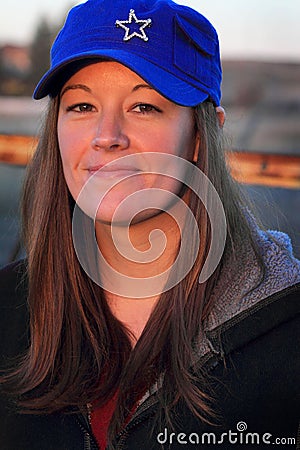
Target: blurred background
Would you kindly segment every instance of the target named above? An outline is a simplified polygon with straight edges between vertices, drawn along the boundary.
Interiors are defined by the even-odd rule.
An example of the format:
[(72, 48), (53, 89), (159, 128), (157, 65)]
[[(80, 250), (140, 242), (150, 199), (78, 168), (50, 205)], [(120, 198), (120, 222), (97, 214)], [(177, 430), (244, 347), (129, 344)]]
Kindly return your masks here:
[[(299, 23), (300, 3), (294, 0), (253, 0), (249, 1), (231, 0), (183, 0), (178, 2), (192, 7), (205, 15), (215, 26), (219, 34), (224, 75), (223, 82), (223, 105), (227, 112), (225, 131), (229, 147), (233, 150), (228, 156), (233, 175), (241, 184), (243, 189), (248, 195), (266, 228), (273, 228), (288, 232), (292, 239), (296, 255), (300, 257), (300, 31)], [(24, 2), (12, 0), (2, 5), (0, 35), (0, 267), (23, 255), (19, 237), (19, 198), (27, 162), (34, 148), (46, 105), (45, 101), (36, 102), (30, 99), (36, 83), (49, 66), (49, 49), (56, 34), (63, 22), (66, 12), (71, 6), (81, 3), (67, 0), (28, 0)]]

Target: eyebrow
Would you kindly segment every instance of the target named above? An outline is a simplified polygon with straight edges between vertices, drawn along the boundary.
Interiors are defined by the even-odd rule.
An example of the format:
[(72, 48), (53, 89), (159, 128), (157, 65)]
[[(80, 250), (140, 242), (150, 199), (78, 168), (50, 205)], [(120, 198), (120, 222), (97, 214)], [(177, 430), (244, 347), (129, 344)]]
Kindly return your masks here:
[(61, 97), (69, 90), (81, 89), (85, 91), (85, 92), (92, 93), (91, 89), (87, 86), (83, 84), (75, 84), (73, 85), (69, 85), (64, 88), (61, 93), (60, 97)]
[(138, 90), (142, 88), (146, 88), (152, 90), (154, 90), (150, 85), (146, 84), (138, 84), (140, 85), (136, 85), (132, 90), (132, 92), (136, 92)]
[[(62, 97), (68, 90), (72, 90), (81, 89), (85, 91), (85, 92), (92, 93), (92, 90), (87, 86), (83, 84), (75, 84), (73, 85), (69, 85), (64, 88), (61, 93), (60, 97)], [(133, 87), (132, 92), (135, 92), (140, 89), (144, 88), (152, 90), (154, 89), (149, 85), (147, 84), (140, 84)]]

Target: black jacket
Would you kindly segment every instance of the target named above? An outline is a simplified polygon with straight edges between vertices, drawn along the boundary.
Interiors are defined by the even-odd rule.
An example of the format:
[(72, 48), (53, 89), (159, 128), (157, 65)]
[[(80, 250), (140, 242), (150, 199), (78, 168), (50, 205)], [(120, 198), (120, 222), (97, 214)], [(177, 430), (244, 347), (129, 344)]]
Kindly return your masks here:
[[(166, 429), (163, 425), (151, 433), (152, 419), (157, 407), (157, 396), (154, 392), (141, 405), (118, 439), (116, 449), (131, 450), (187, 449), (206, 448), (238, 449), (243, 448), (260, 449), (273, 444), (276, 449), (295, 448), (300, 415), (300, 331), (300, 283), (266, 298), (207, 334), (211, 350), (199, 360), (199, 367), (206, 372), (212, 386), (215, 400), (214, 406), (218, 416), (213, 426), (195, 419), (184, 405), (178, 405), (173, 418), (174, 430)], [(15, 414), (9, 398), (2, 393), (0, 407), (0, 450), (74, 450), (97, 449), (87, 419), (80, 415), (55, 414), (43, 416), (23, 415)], [(0, 368), (5, 368), (11, 363), (11, 359), (24, 351), (28, 345), (28, 314), (26, 304), (26, 281), (22, 282), (23, 263), (12, 265), (0, 271)]]

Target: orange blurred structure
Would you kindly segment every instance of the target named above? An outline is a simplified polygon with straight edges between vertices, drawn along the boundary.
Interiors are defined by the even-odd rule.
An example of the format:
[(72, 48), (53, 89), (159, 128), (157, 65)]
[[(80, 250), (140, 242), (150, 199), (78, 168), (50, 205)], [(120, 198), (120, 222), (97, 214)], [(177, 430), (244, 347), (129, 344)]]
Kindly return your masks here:
[[(228, 162), (232, 172), (233, 177), (238, 181), (242, 183), (254, 185), (266, 185), (271, 187), (300, 188), (300, 156), (291, 155), (263, 153), (242, 151), (232, 151), (227, 153)], [(37, 144), (37, 138), (28, 136), (6, 135), (1, 134), (0, 137), (0, 162), (18, 165), (26, 165), (30, 159), (34, 151)]]

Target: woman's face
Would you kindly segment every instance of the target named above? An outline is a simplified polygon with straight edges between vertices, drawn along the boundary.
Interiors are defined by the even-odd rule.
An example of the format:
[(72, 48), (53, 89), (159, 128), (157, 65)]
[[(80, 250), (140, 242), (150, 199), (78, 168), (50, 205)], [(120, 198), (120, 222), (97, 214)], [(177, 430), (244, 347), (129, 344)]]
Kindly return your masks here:
[[(124, 66), (116, 62), (99, 62), (85, 67), (70, 78), (61, 90), (58, 120), (58, 138), (65, 179), (72, 196), (76, 200), (85, 183), (93, 176), (99, 184), (120, 181), (120, 183), (112, 188), (103, 199), (96, 215), (97, 220), (111, 222), (117, 207), (130, 195), (142, 190), (145, 194), (140, 200), (141, 212), (138, 217), (143, 220), (153, 213), (153, 209), (147, 210), (147, 200), (153, 189), (161, 189), (178, 194), (182, 184), (175, 179), (160, 174), (167, 167), (161, 167), (160, 153), (178, 156), (192, 161), (196, 152), (197, 142), (192, 109), (176, 105), (162, 96), (136, 74)], [(105, 168), (105, 165), (112, 162), (113, 166)], [(120, 158), (132, 155), (124, 161)], [(133, 176), (122, 181), (128, 174)], [(129, 215), (129, 210), (125, 209)]]

